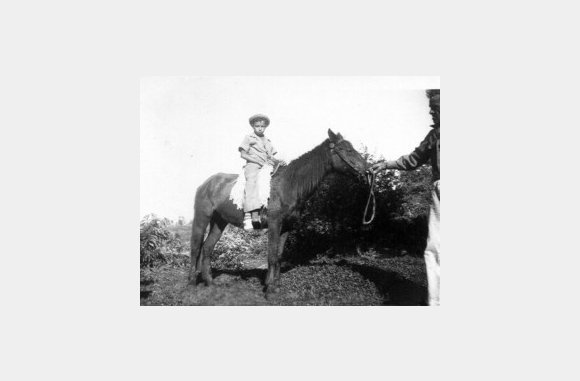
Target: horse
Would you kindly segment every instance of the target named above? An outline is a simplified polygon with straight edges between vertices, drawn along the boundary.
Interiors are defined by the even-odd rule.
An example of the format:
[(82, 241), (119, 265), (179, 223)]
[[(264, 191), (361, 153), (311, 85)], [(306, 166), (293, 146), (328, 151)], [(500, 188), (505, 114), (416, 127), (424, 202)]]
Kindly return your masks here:
[[(271, 189), (266, 212), (268, 228), (268, 268), (265, 283), (266, 296), (279, 292), (280, 268), (280, 261), (284, 248), (285, 242), (292, 227), (292, 221), (299, 215), (301, 208), (327, 175), (333, 172), (352, 173), (364, 177), (367, 172), (368, 164), (359, 152), (355, 150), (350, 142), (344, 139), (340, 133), (336, 134), (329, 129), (328, 138), (315, 148), (277, 170), (271, 178)], [(210, 260), (212, 252), (228, 223), (243, 229), (244, 211), (236, 206), (230, 198), (231, 191), (239, 175), (233, 174), (217, 173), (208, 178), (196, 191), (194, 207), (194, 217), (191, 236), (191, 265), (189, 275), (189, 285), (196, 286), (199, 274), (207, 287), (213, 284), (210, 270)], [(211, 227), (204, 241), (204, 236), (208, 225)]]

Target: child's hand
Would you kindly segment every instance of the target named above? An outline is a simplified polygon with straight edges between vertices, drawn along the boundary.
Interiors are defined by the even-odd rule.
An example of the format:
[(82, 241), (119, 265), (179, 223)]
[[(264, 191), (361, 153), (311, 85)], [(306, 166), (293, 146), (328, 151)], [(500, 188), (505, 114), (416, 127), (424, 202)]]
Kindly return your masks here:
[(286, 165), (286, 162), (284, 160), (280, 160), (275, 158), (271, 158), (272, 166), (275, 166), (279, 164), (280, 165)]

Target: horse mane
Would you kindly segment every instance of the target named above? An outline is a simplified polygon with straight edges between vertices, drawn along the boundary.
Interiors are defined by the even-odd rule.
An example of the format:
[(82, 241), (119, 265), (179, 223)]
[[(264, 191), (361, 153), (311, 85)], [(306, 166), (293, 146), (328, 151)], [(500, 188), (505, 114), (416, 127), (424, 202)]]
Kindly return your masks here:
[(287, 179), (288, 191), (298, 199), (301, 199), (309, 194), (319, 185), (331, 166), (331, 158), (327, 148), (329, 139), (327, 139), (310, 151), (291, 161), (281, 172), (280, 176)]

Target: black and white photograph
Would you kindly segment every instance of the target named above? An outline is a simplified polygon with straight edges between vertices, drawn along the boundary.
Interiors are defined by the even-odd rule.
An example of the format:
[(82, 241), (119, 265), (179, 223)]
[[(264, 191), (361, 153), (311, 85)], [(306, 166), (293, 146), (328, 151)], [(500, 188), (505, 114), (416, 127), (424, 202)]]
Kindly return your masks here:
[(440, 98), (439, 77), (316, 77), (265, 77), (218, 76), (212, 77), (143, 77), (140, 84), (140, 306), (439, 306), (440, 242)]
[[(577, 380), (578, 313), (575, 309), (578, 183), (575, 176), (578, 90), (578, 14), (573, 2), (536, 2), (364, 1), (84, 1), (50, 1), (3, 1), (0, 6), (2, 45), (2, 241), (2, 380), (179, 380), (188, 379), (279, 380)], [(441, 79), (445, 88), (445, 172), (446, 192), (443, 272), (441, 268), (441, 168), (440, 123)]]

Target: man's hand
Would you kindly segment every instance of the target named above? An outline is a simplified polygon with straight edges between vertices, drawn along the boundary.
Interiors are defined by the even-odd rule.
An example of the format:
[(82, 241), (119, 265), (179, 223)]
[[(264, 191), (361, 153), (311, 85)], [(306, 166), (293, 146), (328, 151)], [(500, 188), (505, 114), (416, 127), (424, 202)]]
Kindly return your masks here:
[(387, 163), (383, 161), (381, 162), (380, 162), (373, 164), (371, 168), (374, 173), (376, 174), (376, 173), (384, 171), (387, 167)]

